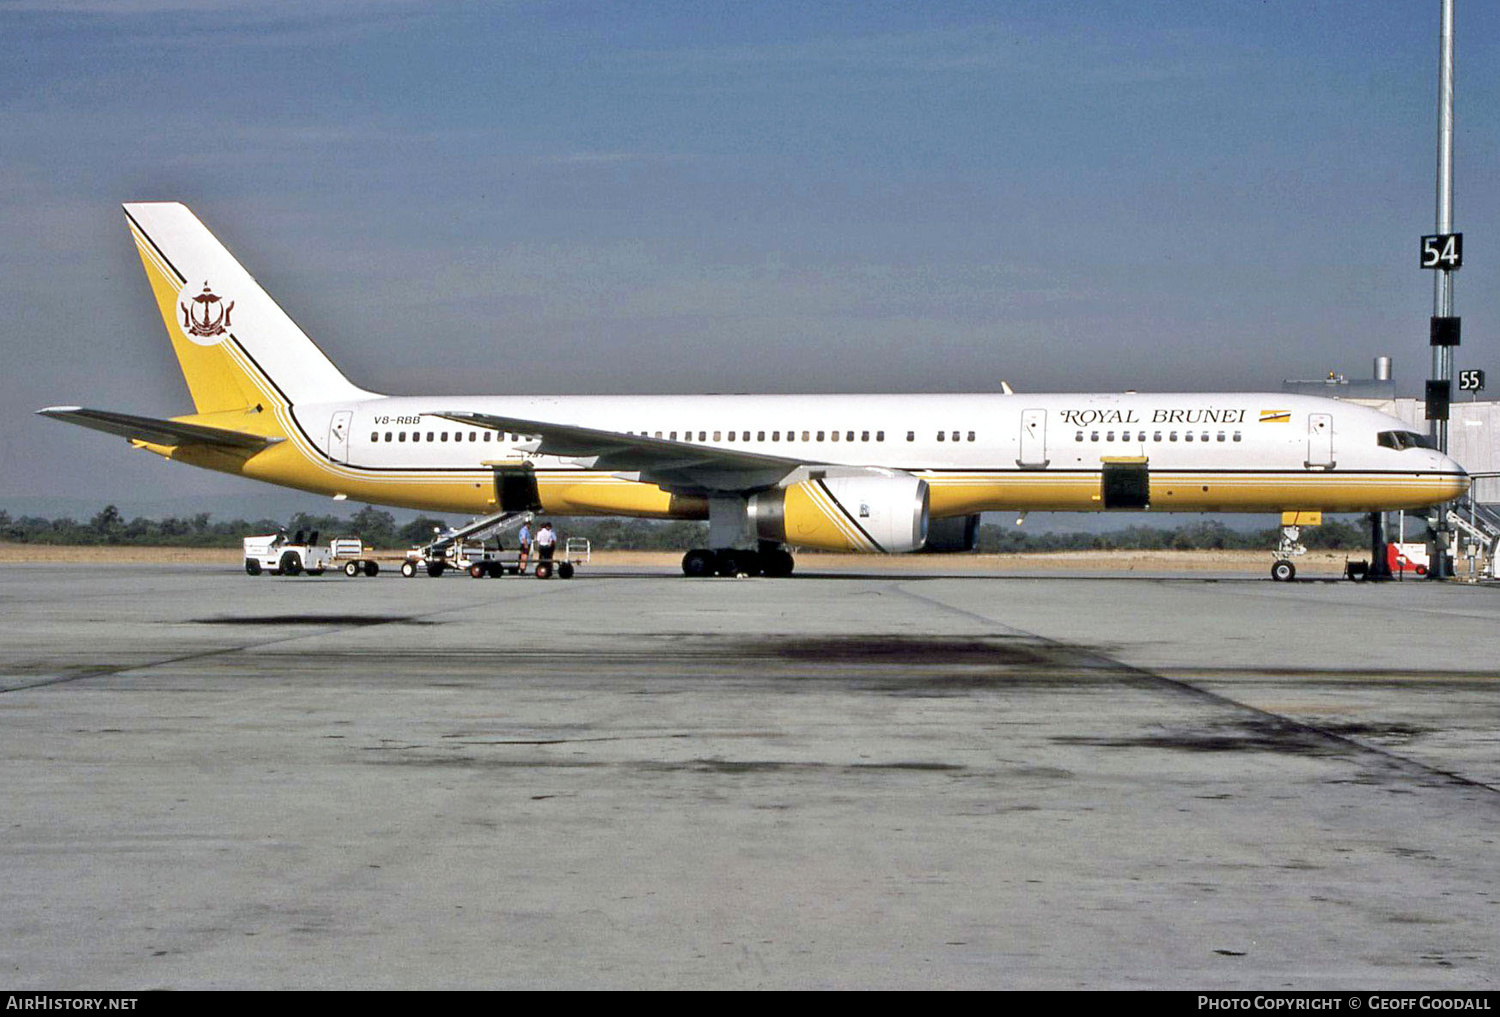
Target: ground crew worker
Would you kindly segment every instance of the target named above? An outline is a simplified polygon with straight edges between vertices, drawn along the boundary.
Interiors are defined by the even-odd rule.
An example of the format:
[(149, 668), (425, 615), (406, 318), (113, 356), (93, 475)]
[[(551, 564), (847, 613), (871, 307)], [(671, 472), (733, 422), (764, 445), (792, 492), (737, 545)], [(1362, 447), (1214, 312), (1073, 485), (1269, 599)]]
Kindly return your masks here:
[(518, 564), (520, 573), (524, 573), (528, 566), (532, 541), (532, 536), (529, 520), (524, 521), (518, 534), (518, 545), (519, 551)]
[(538, 550), (538, 564), (552, 562), (556, 541), (556, 535), (550, 523), (545, 521), (533, 540)]

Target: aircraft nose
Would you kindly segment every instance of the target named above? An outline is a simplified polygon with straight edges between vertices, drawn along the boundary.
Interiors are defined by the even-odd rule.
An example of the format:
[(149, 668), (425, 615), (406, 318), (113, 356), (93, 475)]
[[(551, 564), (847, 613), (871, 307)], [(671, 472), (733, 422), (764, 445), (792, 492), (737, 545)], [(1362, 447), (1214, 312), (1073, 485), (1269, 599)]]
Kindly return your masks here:
[(1465, 468), (1456, 460), (1445, 454), (1440, 453), (1435, 456), (1435, 464), (1439, 472), (1451, 479), (1451, 492), (1449, 496), (1455, 498), (1460, 497), (1468, 492), (1471, 484), (1471, 478)]

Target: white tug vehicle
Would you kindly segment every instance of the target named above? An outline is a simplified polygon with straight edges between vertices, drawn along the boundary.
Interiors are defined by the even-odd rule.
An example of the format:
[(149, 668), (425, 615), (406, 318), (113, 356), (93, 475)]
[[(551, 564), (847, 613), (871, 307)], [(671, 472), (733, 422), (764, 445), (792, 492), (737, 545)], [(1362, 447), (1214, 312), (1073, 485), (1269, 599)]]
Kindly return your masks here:
[(325, 546), (319, 546), (317, 530), (304, 539), (304, 531), (298, 530), (290, 539), (283, 530), (277, 534), (245, 537), (243, 541), (245, 572), (254, 577), (266, 571), (272, 575), (297, 576), (303, 574), (314, 576), (322, 575), (327, 569), (341, 567), (348, 577), (375, 576), (379, 573), (379, 565), (357, 536), (334, 538)]

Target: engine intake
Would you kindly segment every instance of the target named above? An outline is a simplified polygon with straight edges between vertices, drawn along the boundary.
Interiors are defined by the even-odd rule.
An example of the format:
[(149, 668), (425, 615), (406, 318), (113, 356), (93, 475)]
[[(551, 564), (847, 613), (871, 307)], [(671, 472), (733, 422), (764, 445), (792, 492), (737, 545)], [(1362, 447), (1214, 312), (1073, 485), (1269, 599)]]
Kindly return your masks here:
[(810, 480), (750, 497), (747, 510), (759, 539), (818, 549), (845, 551), (911, 552), (922, 548), (927, 538), (929, 517), (929, 491), (925, 482), (913, 476), (854, 476)]

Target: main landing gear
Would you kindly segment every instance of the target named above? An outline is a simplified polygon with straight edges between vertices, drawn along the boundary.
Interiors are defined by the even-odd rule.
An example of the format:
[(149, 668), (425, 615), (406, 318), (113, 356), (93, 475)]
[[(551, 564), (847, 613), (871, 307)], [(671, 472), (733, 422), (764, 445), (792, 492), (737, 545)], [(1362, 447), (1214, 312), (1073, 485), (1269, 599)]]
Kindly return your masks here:
[(773, 578), (790, 576), (794, 568), (794, 557), (783, 549), (759, 550), (747, 550), (726, 548), (717, 550), (703, 549), (693, 549), (686, 553), (682, 561), (683, 574), (692, 577), (700, 577), (716, 575), (731, 577), (764, 575)]

